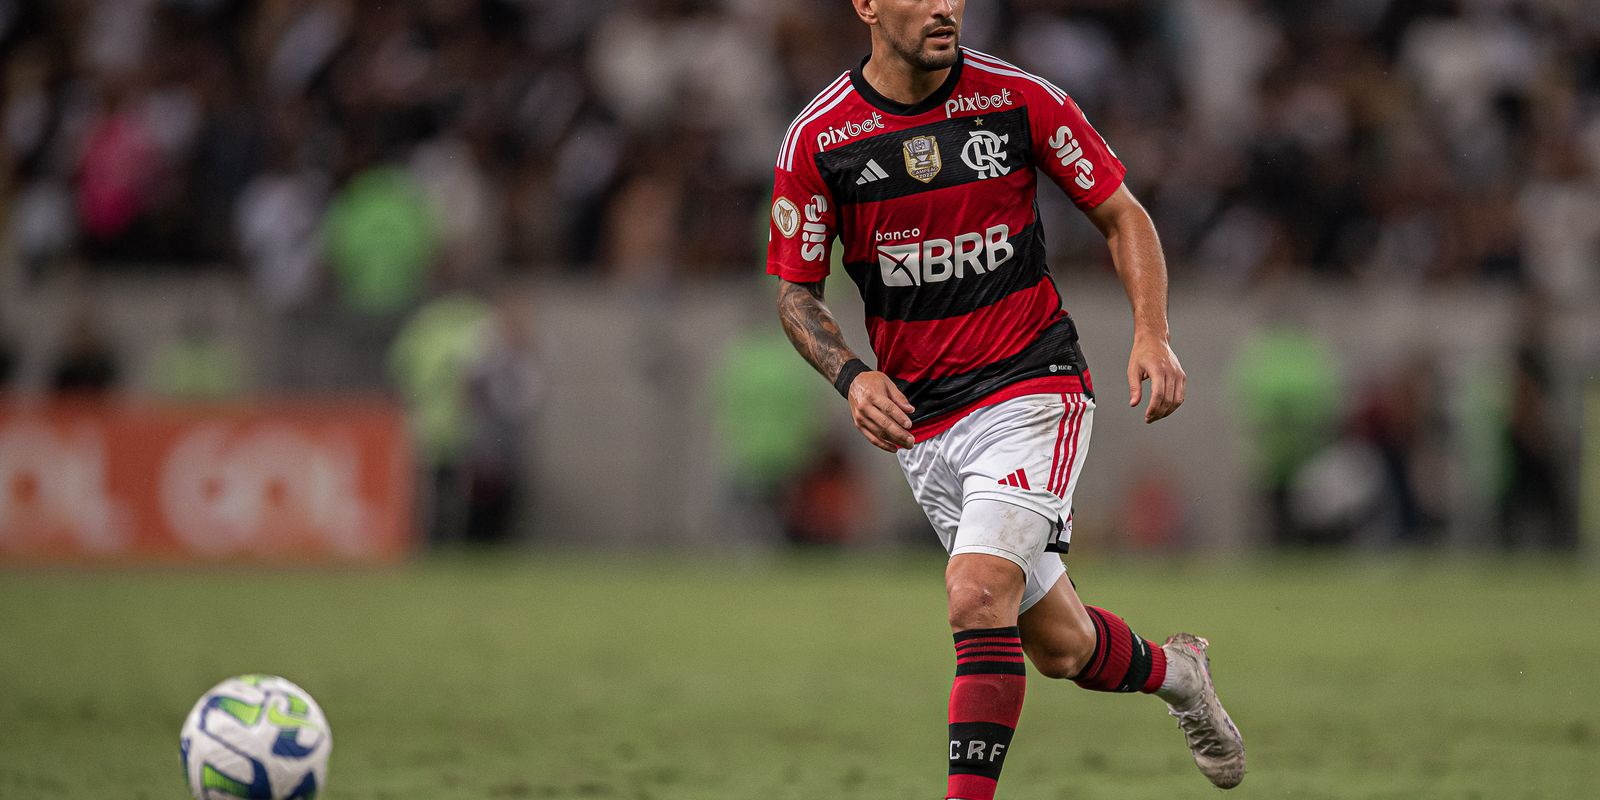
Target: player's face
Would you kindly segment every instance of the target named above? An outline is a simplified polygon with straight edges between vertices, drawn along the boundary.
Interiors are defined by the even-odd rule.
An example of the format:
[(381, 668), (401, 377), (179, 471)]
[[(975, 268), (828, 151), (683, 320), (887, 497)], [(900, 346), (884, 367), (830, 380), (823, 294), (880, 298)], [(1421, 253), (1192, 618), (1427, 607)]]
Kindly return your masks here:
[(907, 63), (925, 71), (937, 71), (953, 66), (958, 57), (959, 31), (965, 0), (876, 0), (871, 4), (877, 10), (877, 26), (882, 36)]

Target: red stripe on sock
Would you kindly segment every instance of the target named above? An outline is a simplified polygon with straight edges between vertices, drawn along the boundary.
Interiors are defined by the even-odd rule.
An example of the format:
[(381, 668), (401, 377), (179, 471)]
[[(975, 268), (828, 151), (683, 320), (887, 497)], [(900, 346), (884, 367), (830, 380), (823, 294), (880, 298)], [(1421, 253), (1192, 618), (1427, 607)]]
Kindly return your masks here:
[[(1074, 680), (1083, 688), (1099, 691), (1113, 692), (1118, 690), (1129, 676), (1131, 666), (1135, 655), (1133, 645), (1134, 634), (1125, 621), (1113, 613), (1097, 607), (1085, 607), (1095, 625), (1098, 637), (1089, 667)], [(1157, 644), (1141, 639), (1150, 653), (1151, 666), (1149, 675), (1137, 689), (1145, 693), (1152, 693), (1159, 688), (1166, 675), (1166, 655)]]
[(1163, 649), (1153, 643), (1149, 643), (1152, 654), (1152, 667), (1150, 675), (1140, 690), (1142, 693), (1153, 694), (1160, 688), (1166, 675), (1167, 665), (1167, 658)]
[(949, 777), (946, 796), (949, 800), (993, 800), (997, 786), (997, 781), (986, 777), (974, 775), (955, 775)]
[(983, 722), (1003, 725), (1014, 728), (1020, 716), (1025, 688), (1025, 677), (1018, 675), (986, 674), (956, 676), (950, 697), (949, 718), (950, 723), (973, 722)]
[(1120, 617), (1096, 607), (1085, 608), (1100, 625), (1096, 625), (1102, 634), (1096, 644), (1096, 650), (1100, 655), (1097, 668), (1080, 676), (1076, 681), (1080, 686), (1097, 691), (1115, 691), (1127, 674), (1132, 657), (1131, 630)]
[(1020, 646), (991, 645), (982, 647), (964, 650), (957, 653), (958, 657), (966, 657), (978, 653), (982, 653), (1014, 655), (1022, 655), (1024, 651)]
[(971, 639), (960, 642), (955, 645), (958, 650), (964, 649), (977, 644), (999, 644), (1009, 646), (1021, 647), (1021, 643), (1019, 638), (1011, 637), (986, 637), (982, 638)]
[(1025, 663), (1025, 658), (1019, 654), (1015, 656), (1003, 655), (976, 655), (957, 658), (957, 665), (974, 662)]

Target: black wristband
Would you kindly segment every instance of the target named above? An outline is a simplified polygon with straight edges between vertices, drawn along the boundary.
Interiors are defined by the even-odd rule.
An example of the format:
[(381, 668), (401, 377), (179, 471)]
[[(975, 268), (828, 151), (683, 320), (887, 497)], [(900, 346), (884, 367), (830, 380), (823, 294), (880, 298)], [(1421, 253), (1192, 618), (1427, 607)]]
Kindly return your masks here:
[(835, 389), (844, 397), (848, 398), (849, 389), (854, 379), (863, 372), (871, 371), (866, 364), (859, 359), (851, 359), (842, 366), (834, 382)]

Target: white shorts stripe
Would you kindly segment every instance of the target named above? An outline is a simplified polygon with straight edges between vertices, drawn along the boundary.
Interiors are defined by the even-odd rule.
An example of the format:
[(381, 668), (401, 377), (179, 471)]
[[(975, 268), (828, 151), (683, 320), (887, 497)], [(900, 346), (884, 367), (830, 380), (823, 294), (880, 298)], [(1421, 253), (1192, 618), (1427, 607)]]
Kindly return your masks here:
[[(778, 165), (786, 170), (792, 170), (793, 153), (799, 144), (799, 136), (806, 125), (829, 110), (842, 98), (841, 91), (848, 91), (850, 72), (845, 72), (824, 90), (796, 117), (787, 131), (779, 154)], [(830, 103), (825, 107), (818, 109), (824, 103)]]
[(1062, 473), (1055, 492), (1057, 496), (1067, 499), (1068, 488), (1075, 484), (1075, 475), (1080, 465), (1079, 460), (1082, 425), (1088, 404), (1083, 395), (1070, 395), (1073, 399), (1072, 418), (1068, 434), (1069, 448), (1062, 467)]
[(1062, 394), (1062, 399), (1066, 407), (1059, 424), (1058, 437), (1052, 463), (1052, 471), (1047, 488), (1053, 495), (1062, 496), (1065, 488), (1065, 477), (1070, 471), (1070, 464), (1075, 453), (1078, 431), (1077, 423), (1081, 416), (1083, 404), (1078, 396)]

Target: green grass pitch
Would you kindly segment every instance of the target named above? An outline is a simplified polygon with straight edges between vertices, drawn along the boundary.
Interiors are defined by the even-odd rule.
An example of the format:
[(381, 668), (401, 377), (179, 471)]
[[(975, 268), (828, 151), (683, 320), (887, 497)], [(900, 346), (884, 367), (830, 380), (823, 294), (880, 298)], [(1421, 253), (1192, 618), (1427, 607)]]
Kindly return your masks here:
[[(336, 734), (327, 798), (625, 798), (632, 800), (929, 800), (943, 796), (945, 701), (953, 663), (942, 613), (940, 561), (924, 557), (853, 556), (752, 565), (537, 555), (490, 559), (435, 558), (387, 571), (0, 571), (0, 798), (183, 798), (176, 734), (193, 699), (224, 676), (257, 671), (281, 674), (308, 688), (327, 711)], [(1600, 583), (1591, 571), (1546, 563), (1436, 562), (1418, 558), (1395, 561), (1257, 561), (1179, 565), (1075, 559), (1071, 567), (1085, 598), (1123, 613), (1149, 639), (1183, 627), (1211, 637), (1216, 681), (1247, 739), (1250, 763), (1239, 798), (1560, 798), (1600, 796)], [(1214, 797), (1189, 761), (1179, 734), (1152, 697), (1096, 695), (1035, 676), (1001, 790), (1007, 800)]]

